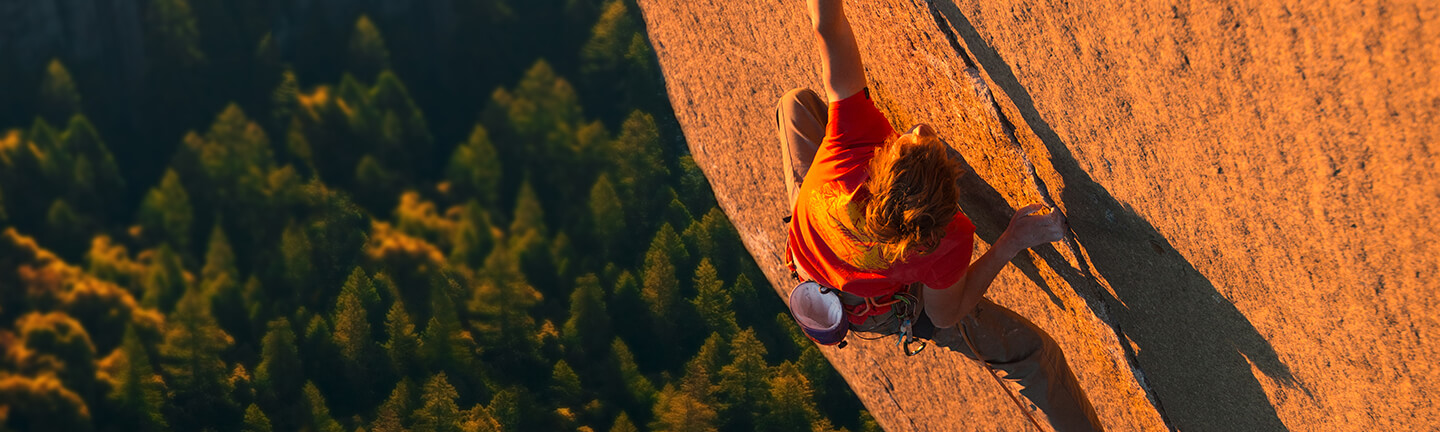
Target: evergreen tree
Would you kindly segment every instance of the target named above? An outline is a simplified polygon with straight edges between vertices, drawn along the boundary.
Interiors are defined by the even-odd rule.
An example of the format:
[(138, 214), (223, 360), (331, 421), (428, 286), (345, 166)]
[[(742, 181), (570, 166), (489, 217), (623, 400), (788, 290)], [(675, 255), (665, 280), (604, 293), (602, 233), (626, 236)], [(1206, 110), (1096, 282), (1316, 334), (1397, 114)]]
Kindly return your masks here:
[(767, 351), (765, 347), (756, 337), (754, 330), (747, 328), (739, 333), (731, 343), (730, 350), (731, 363), (720, 369), (717, 396), (726, 409), (720, 416), (726, 420), (728, 430), (753, 430), (757, 425), (756, 413), (763, 413), (770, 400), (770, 384), (765, 357)]
[[(717, 207), (711, 207), (709, 211), (699, 220), (696, 229), (704, 232), (704, 236), (710, 240), (708, 244), (701, 244), (712, 259), (712, 263), (720, 274), (731, 274), (738, 271), (737, 264), (738, 260), (749, 260), (748, 254), (740, 243), (739, 235), (723, 212)], [(687, 229), (687, 233), (691, 230)]]
[(679, 158), (679, 167), (680, 183), (678, 193), (691, 213), (698, 214), (716, 206), (715, 198), (708, 181), (703, 172), (694, 160), (693, 156), (686, 154)]
[(293, 402), (299, 400), (304, 379), (303, 370), (294, 332), (289, 321), (282, 317), (269, 322), (267, 326), (268, 330), (262, 341), (261, 359), (256, 371), (256, 386), (262, 402), (270, 407), (269, 412), (277, 430), (292, 430), (300, 427), (298, 413), (293, 406)]
[(723, 289), (723, 282), (719, 280), (715, 269), (710, 263), (709, 259), (705, 257), (697, 268), (693, 284), (698, 293), (692, 301), (701, 319), (709, 330), (727, 337), (735, 335), (739, 330), (730, 294)]
[[(370, 382), (378, 369), (372, 360), (378, 351), (373, 339), (366, 306), (361, 297), (363, 289), (356, 285), (365, 285), (373, 295), (373, 290), (367, 277), (357, 268), (337, 299), (332, 318), (334, 325), (333, 339), (338, 348), (346, 390), (340, 400), (342, 405), (349, 405), (356, 408), (370, 404)], [(371, 301), (378, 303), (378, 298)]]
[(625, 393), (631, 403), (632, 409), (637, 409), (650, 406), (654, 399), (655, 391), (653, 383), (640, 372), (628, 347), (618, 336), (612, 344), (611, 351), (614, 357), (615, 364), (618, 369), (618, 373), (625, 387)]
[(454, 245), (450, 255), (451, 262), (464, 264), (472, 268), (482, 267), (485, 259), (495, 246), (496, 241), (493, 234), (489, 214), (477, 201), (472, 199), (466, 202), (460, 213), (460, 221), (455, 233)]
[(384, 401), (376, 411), (376, 419), (371, 424), (370, 432), (403, 432), (408, 430), (406, 419), (410, 417), (411, 411), (410, 407), (411, 389), (412, 385), (409, 378), (404, 378), (398, 382), (388, 398)]
[(52, 59), (47, 66), (46, 72), (41, 81), (38, 107), (41, 115), (52, 123), (60, 123), (82, 112), (81, 97), (74, 81), (69, 72), (59, 59)]
[(677, 388), (672, 384), (667, 384), (659, 394), (654, 408), (655, 418), (650, 425), (651, 430), (670, 432), (706, 432), (718, 430), (716, 426), (717, 414), (713, 408), (696, 398), (694, 394)]
[(148, 3), (145, 16), (147, 35), (147, 46), (156, 53), (157, 62), (174, 65), (192, 66), (204, 61), (205, 57), (199, 46), (200, 36), (194, 15), (187, 0), (156, 0)]
[(127, 327), (121, 347), (124, 357), (121, 373), (110, 396), (121, 412), (118, 424), (124, 429), (142, 432), (163, 431), (170, 429), (162, 412), (166, 401), (164, 397), (164, 382), (156, 375), (149, 357), (133, 325)]
[(167, 312), (173, 309), (175, 304), (186, 291), (185, 276), (181, 259), (168, 245), (162, 244), (154, 253), (144, 276), (143, 284), (144, 292), (142, 303), (145, 307), (158, 309), (163, 312)]
[(160, 183), (149, 191), (141, 204), (137, 217), (138, 222), (146, 236), (161, 242), (166, 242), (182, 250), (188, 250), (194, 216), (189, 197), (181, 183), (179, 176), (174, 170), (167, 169)]
[(386, 331), (387, 339), (384, 346), (392, 368), (402, 376), (414, 375), (419, 369), (419, 356), (420, 342), (412, 322), (401, 301), (397, 299), (392, 305), (386, 316)]
[(228, 239), (221, 225), (217, 223), (212, 230), (208, 244), (204, 266), (201, 271), (200, 289), (202, 293), (210, 297), (211, 308), (218, 324), (224, 330), (242, 344), (253, 343), (250, 317), (244, 290), (240, 284), (235, 255)]
[(477, 123), (466, 141), (457, 146), (449, 160), (445, 174), (456, 196), (471, 197), (487, 208), (492, 208), (499, 202), (499, 191), (502, 174), (501, 161), (486, 129)]
[(626, 232), (626, 216), (623, 204), (606, 173), (601, 173), (590, 192), (589, 199), (590, 216), (594, 226), (595, 242), (600, 248), (604, 257), (609, 257), (617, 251), (625, 250)]
[(609, 430), (609, 432), (639, 432), (638, 429), (630, 419), (628, 414), (622, 411), (616, 418), (612, 426)]
[(458, 396), (456, 390), (448, 381), (444, 372), (440, 372), (429, 380), (424, 387), (421, 402), (422, 406), (413, 414), (416, 432), (459, 432), (462, 421), (461, 412), (455, 401)]
[(675, 329), (673, 325), (678, 313), (679, 295), (679, 283), (675, 261), (685, 262), (688, 254), (682, 255), (685, 251), (673, 229), (669, 224), (664, 224), (653, 240), (646, 254), (641, 293), (652, 319), (655, 333), (663, 344), (670, 345), (675, 342)]
[(691, 225), (695, 222), (693, 217), (676, 195), (673, 189), (667, 189), (667, 195), (671, 197), (668, 204), (665, 209), (663, 219), (664, 221), (672, 226), (687, 227)]
[(310, 239), (300, 225), (293, 221), (287, 225), (282, 234), (280, 245), (280, 254), (283, 259), (283, 263), (285, 281), (289, 283), (296, 297), (314, 290), (309, 284), (310, 279), (314, 272), (312, 260), (314, 253)]
[[(710, 378), (718, 378), (718, 373), (723, 367), (729, 363), (728, 353), (729, 347), (725, 342), (728, 338), (722, 336), (718, 333), (711, 333), (706, 339), (697, 353), (690, 362), (702, 367), (707, 371), (715, 371)], [(687, 364), (687, 368), (691, 367)]]
[(272, 432), (273, 428), (268, 418), (260, 408), (254, 404), (250, 404), (246, 410), (243, 424), (242, 425), (242, 432)]
[(334, 338), (334, 328), (325, 316), (318, 314), (311, 315), (302, 338), (301, 348), (302, 358), (306, 378), (327, 389), (341, 389), (346, 379), (342, 369), (335, 366), (342, 364), (337, 342)]
[(323, 395), (313, 382), (307, 382), (303, 390), (305, 398), (304, 403), (309, 413), (309, 429), (318, 432), (343, 432), (343, 428), (331, 415), (325, 399)]
[(771, 400), (759, 422), (757, 430), (768, 431), (830, 430), (829, 422), (820, 417), (814, 405), (810, 384), (795, 365), (787, 361), (776, 368), (769, 384)]
[(648, 308), (641, 292), (640, 283), (629, 270), (624, 270), (617, 278), (610, 301), (611, 321), (614, 325), (617, 335), (633, 340), (650, 336), (650, 330), (646, 316)]
[(349, 71), (364, 80), (373, 80), (380, 71), (390, 67), (390, 53), (380, 32), (367, 15), (361, 15), (357, 20), (349, 42)]
[[(300, 108), (299, 96), (300, 92), (298, 79), (293, 69), (286, 67), (281, 73), (279, 82), (276, 88), (271, 91), (270, 98), (270, 110), (272, 118), (272, 131), (286, 131), (297, 120), (293, 118)], [(305, 161), (310, 161), (308, 145), (303, 149), (298, 149), (293, 146), (294, 143), (287, 143), (287, 147), (291, 154)], [(265, 41), (273, 41), (268, 34)]]
[(426, 360), (428, 370), (438, 372), (443, 371), (458, 375), (462, 372), (473, 372), (475, 364), (474, 354), (477, 349), (475, 342), (469, 332), (462, 329), (454, 304), (444, 285), (436, 284), (431, 291), (431, 310), (432, 316), (420, 337), (422, 357)]
[(342, 296), (347, 294), (352, 295), (359, 301), (359, 305), (367, 311), (367, 323), (376, 324), (382, 323), (385, 318), (385, 313), (380, 304), (381, 300), (374, 280), (367, 275), (363, 269), (357, 266), (350, 273), (340, 291)]
[(486, 408), (500, 426), (500, 430), (508, 431), (517, 430), (525, 430), (521, 428), (522, 419), (521, 412), (521, 396), (518, 389), (514, 388), (507, 388), (496, 393)]
[(565, 360), (559, 360), (553, 368), (551, 373), (549, 390), (551, 394), (552, 401), (562, 408), (576, 407), (581, 402), (584, 390), (578, 374), (569, 365)]
[(651, 214), (660, 203), (654, 196), (653, 187), (669, 174), (663, 162), (665, 153), (656, 123), (651, 115), (638, 110), (631, 113), (622, 124), (619, 136), (613, 141), (607, 154), (612, 158), (611, 173), (629, 216), (627, 224), (632, 227), (652, 226), (656, 219)]
[(101, 217), (121, 207), (122, 197), (125, 191), (125, 183), (114, 157), (91, 122), (83, 114), (76, 114), (70, 118), (65, 131), (61, 137), (60, 145), (62, 150), (72, 153), (75, 157), (71, 172), (72, 183), (69, 193), (70, 199), (79, 204), (86, 214)]
[(562, 333), (567, 340), (567, 344), (576, 354), (571, 358), (594, 358), (606, 350), (613, 336), (602, 289), (598, 279), (594, 274), (588, 274), (576, 280), (575, 289), (571, 294), (569, 318), (564, 325)]
[(179, 302), (164, 335), (164, 343), (160, 347), (167, 383), (172, 386), (175, 410), (170, 417), (175, 428), (182, 430), (198, 430), (204, 425), (240, 419), (240, 409), (229, 396), (234, 388), (228, 377), (230, 369), (220, 355), (233, 344), (233, 338), (220, 329), (211, 313), (209, 297), (196, 289), (189, 289)]
[(237, 277), (236, 258), (226, 235), (220, 224), (216, 223), (212, 230), (208, 243), (204, 267), (201, 272), (201, 282), (202, 292), (214, 294), (222, 290), (219, 286), (225, 284), (238, 284)]

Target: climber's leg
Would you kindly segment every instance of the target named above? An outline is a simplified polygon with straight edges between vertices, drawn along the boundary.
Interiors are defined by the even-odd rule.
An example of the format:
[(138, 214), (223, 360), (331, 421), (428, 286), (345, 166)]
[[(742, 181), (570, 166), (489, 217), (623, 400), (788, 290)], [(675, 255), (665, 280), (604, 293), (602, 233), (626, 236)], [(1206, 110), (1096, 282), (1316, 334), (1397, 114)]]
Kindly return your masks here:
[(958, 330), (962, 327), (981, 358), (1005, 380), (1019, 384), (1019, 393), (1040, 409), (1057, 431), (1082, 431), (1103, 430), (1099, 420), (1055, 341), (1032, 323), (1016, 313), (983, 298), (973, 312), (954, 327), (937, 331), (934, 342), (970, 357), (975, 358)]
[(828, 111), (825, 101), (813, 90), (797, 88), (789, 91), (781, 97), (777, 105), (777, 129), (782, 151), (787, 194), (791, 208), (810, 165), (824, 137)]

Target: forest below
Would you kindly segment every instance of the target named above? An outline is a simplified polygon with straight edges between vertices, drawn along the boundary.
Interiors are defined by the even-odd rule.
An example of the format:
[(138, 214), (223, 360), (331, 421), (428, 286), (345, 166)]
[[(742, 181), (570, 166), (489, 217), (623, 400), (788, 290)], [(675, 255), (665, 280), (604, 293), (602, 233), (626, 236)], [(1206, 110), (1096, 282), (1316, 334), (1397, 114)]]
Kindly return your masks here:
[(60, 49), (38, 65), (0, 59), (0, 210), (0, 431), (779, 431), (880, 430), (844, 382), (776, 300), (684, 145), (638, 10), (631, 0), (447, 1), (405, 8), (386, 1), (144, 0), (136, 2), (137, 54), (114, 61), (138, 65), (139, 75)]

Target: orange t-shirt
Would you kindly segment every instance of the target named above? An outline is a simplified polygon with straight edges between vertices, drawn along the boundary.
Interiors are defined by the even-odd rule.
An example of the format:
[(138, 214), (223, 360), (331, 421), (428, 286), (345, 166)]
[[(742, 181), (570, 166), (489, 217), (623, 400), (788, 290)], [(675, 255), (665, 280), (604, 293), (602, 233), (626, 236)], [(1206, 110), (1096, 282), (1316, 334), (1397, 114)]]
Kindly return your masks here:
[[(891, 263), (884, 259), (877, 242), (857, 228), (863, 221), (863, 209), (870, 196), (863, 184), (869, 175), (868, 167), (876, 148), (896, 133), (885, 116), (875, 107), (867, 89), (850, 97), (829, 104), (829, 119), (825, 138), (817, 152), (798, 194), (788, 232), (788, 246), (798, 266), (819, 283), (862, 297), (889, 296), (912, 282), (921, 282), (934, 289), (946, 289), (958, 281), (969, 265), (975, 226), (959, 211), (945, 228), (945, 236), (935, 250), (925, 255), (913, 256), (901, 263)], [(868, 315), (879, 315), (891, 310), (888, 306), (872, 310)], [(852, 323), (864, 322), (865, 316), (849, 315)]]

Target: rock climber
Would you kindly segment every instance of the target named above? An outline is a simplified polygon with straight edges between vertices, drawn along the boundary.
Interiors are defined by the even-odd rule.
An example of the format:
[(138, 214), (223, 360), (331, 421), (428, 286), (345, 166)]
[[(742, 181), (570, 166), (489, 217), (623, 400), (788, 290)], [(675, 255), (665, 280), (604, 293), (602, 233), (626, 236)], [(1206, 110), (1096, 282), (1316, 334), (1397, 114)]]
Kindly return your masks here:
[(975, 228), (959, 207), (959, 163), (948, 156), (948, 147), (931, 127), (922, 123), (898, 134), (871, 100), (857, 42), (843, 10), (843, 0), (808, 0), (809, 13), (821, 52), (825, 99), (809, 88), (790, 90), (778, 102), (777, 119), (791, 213), (788, 235), (789, 259), (798, 278), (837, 289), (851, 329), (859, 335), (917, 337), (983, 362), (992, 372), (1020, 385), (1020, 394), (1041, 410), (1051, 426), (1060, 431), (1102, 430), (1099, 420), (1055, 341), (1030, 321), (983, 297), (996, 275), (1017, 254), (1029, 248), (1061, 240), (1066, 229), (1061, 215), (1038, 203), (1019, 208), (998, 240), (974, 262), (970, 262)]

